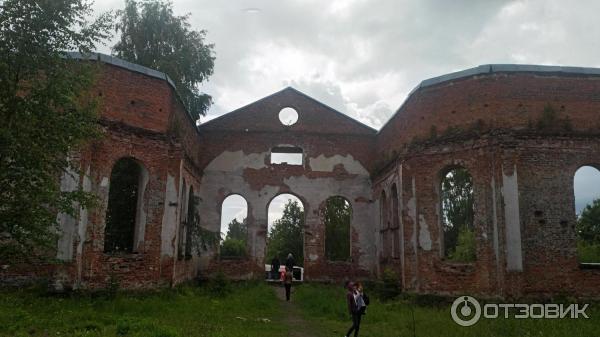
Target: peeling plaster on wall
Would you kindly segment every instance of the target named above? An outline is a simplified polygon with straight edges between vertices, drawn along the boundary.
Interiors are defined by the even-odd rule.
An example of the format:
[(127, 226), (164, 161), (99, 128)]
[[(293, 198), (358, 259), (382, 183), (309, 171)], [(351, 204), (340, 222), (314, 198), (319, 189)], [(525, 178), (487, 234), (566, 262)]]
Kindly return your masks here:
[(164, 209), (162, 221), (161, 240), (161, 256), (173, 257), (175, 253), (175, 247), (176, 243), (175, 238), (177, 230), (177, 207), (171, 205), (171, 203), (176, 203), (178, 199), (178, 194), (175, 185), (175, 178), (169, 174), (167, 174), (166, 186), (164, 204)]
[(415, 187), (415, 180), (412, 176), (412, 194), (407, 203), (408, 215), (412, 222), (413, 227), (411, 240), (415, 256), (417, 253), (417, 239), (416, 235), (417, 231), (417, 212), (416, 208)]
[(260, 169), (266, 167), (265, 163), (265, 159), (269, 154), (268, 152), (260, 153), (255, 153), (245, 154), (242, 150), (233, 152), (225, 151), (215, 158), (210, 163), (206, 168), (205, 171), (217, 171), (230, 172), (242, 170), (247, 168)]
[[(350, 228), (359, 233), (359, 247), (361, 247), (361, 255), (358, 262), (361, 267), (365, 269), (371, 270), (376, 261), (377, 253), (375, 243), (375, 238), (372, 228), (375, 218), (373, 204), (369, 203), (357, 203), (354, 200), (360, 197), (368, 197), (371, 193), (371, 183), (368, 176), (359, 176), (341, 181), (330, 178), (320, 178), (312, 179), (302, 176), (294, 176), (284, 179), (284, 183), (289, 186), (291, 191), (302, 197), (310, 203), (308, 212), (312, 210), (318, 213), (318, 206), (325, 202), (328, 197), (335, 196), (341, 196), (347, 199), (351, 203), (353, 214)], [(317, 221), (321, 221), (317, 217)]]
[[(266, 153), (245, 154), (241, 151), (233, 152), (226, 151), (215, 158), (207, 167), (201, 180), (199, 193), (201, 200), (200, 209), (202, 226), (210, 230), (220, 230), (221, 203), (223, 196), (234, 193), (243, 196), (248, 204), (248, 234), (249, 252), (257, 263), (262, 263), (266, 249), (267, 215), (269, 202), (282, 191), (281, 186), (265, 185), (259, 190), (254, 189), (243, 177), (243, 171), (248, 168), (259, 169), (265, 167), (264, 160)], [(310, 226), (320, 223), (320, 215), (312, 213), (318, 212), (318, 207), (330, 196), (341, 196), (350, 201), (353, 209), (352, 228), (359, 233), (361, 253), (358, 263), (363, 268), (371, 270), (376, 261), (375, 243), (371, 231), (372, 219), (372, 203), (355, 203), (356, 198), (369, 199), (371, 192), (371, 183), (367, 171), (351, 157), (336, 156), (328, 158), (320, 156), (315, 159), (322, 169), (329, 167), (332, 172), (335, 165), (345, 162), (346, 170), (365, 173), (342, 181), (332, 178), (308, 178), (304, 176), (292, 176), (284, 179), (283, 184), (287, 187), (286, 191), (299, 197), (303, 201), (308, 233), (312, 232)], [(315, 246), (319, 241), (319, 232), (306, 236), (305, 249), (309, 246)], [(309, 250), (305, 255), (310, 259), (313, 254)]]
[(419, 244), (421, 248), (427, 251), (430, 251), (432, 247), (432, 244), (430, 232), (424, 216), (423, 214), (419, 214)]
[(398, 192), (398, 213), (400, 229), (400, 243), (401, 265), (402, 263), (401, 274), (402, 286), (404, 287), (406, 284), (406, 276), (405, 274), (406, 264), (405, 254), (404, 217), (402, 216), (404, 204), (403, 201), (403, 188), (402, 190), (403, 183), (402, 179), (403, 175), (403, 164), (399, 164), (397, 170), (397, 183), (396, 187)]
[[(76, 282), (79, 283), (81, 282), (82, 274), (81, 256), (83, 253), (83, 246), (86, 240), (87, 232), (87, 228), (89, 219), (88, 212), (88, 208), (80, 207), (79, 223), (78, 228), (78, 240), (76, 252), (78, 258), (77, 265), (77, 277)], [(85, 192), (91, 192), (92, 188), (92, 182), (90, 178), (90, 165), (88, 165), (82, 180), (82, 190)]]
[(109, 181), (108, 177), (103, 177), (100, 184), (100, 187), (104, 188), (108, 187), (109, 183)]
[(149, 179), (149, 174), (146, 168), (140, 165), (141, 169), (140, 183), (138, 189), (138, 199), (136, 208), (137, 212), (136, 217), (135, 236), (134, 241), (134, 249), (138, 250), (139, 249), (143, 248), (146, 224), (147, 220), (146, 207), (146, 196), (145, 192)]
[(506, 256), (507, 270), (512, 271), (523, 271), (522, 257), (521, 236), (518, 188), (516, 164), (513, 169), (513, 175), (505, 175), (503, 169), (503, 185), (501, 189), (504, 201), (506, 229)]
[(219, 231), (221, 222), (221, 206), (222, 198), (218, 197), (232, 194), (239, 194), (246, 200), (248, 207), (248, 237), (249, 251), (256, 261), (262, 263), (264, 257), (266, 244), (266, 233), (268, 225), (267, 209), (268, 205), (272, 198), (279, 194), (280, 188), (277, 186), (266, 185), (260, 190), (254, 190), (243, 178), (241, 171), (238, 173), (232, 172), (206, 171), (200, 183), (199, 196), (202, 201), (199, 206), (199, 210), (202, 215), (200, 219), (202, 227), (212, 231)]
[(499, 246), (498, 229), (497, 208), (496, 201), (497, 203), (496, 196), (496, 189), (495, 176), (493, 176), (491, 181), (492, 197), (492, 211), (493, 233), (493, 245), (496, 262), (497, 268), (499, 268)]
[(413, 281), (412, 283), (416, 285), (416, 289), (418, 292), (420, 288), (419, 277), (419, 263), (417, 241), (417, 226), (418, 228), (417, 219), (416, 194), (416, 181), (415, 176), (412, 176), (411, 187), (412, 193), (411, 197), (408, 202), (408, 212), (413, 224), (412, 239), (411, 237), (415, 257), (414, 261), (415, 267), (415, 272), (413, 275)]
[(322, 154), (317, 157), (310, 157), (309, 162), (310, 168), (314, 171), (333, 172), (335, 166), (341, 164), (345, 167), (344, 168), (348, 173), (368, 176), (369, 175), (368, 171), (364, 168), (360, 162), (354, 159), (352, 155), (343, 156), (341, 155), (335, 155), (331, 157), (327, 157)]
[[(77, 219), (66, 213), (58, 213), (57, 220), (61, 233), (61, 235), (58, 241), (57, 252), (57, 259), (64, 261), (71, 261), (73, 258), (73, 241), (77, 226)], [(63, 174), (60, 184), (60, 190), (66, 192), (71, 192), (78, 189), (79, 174), (69, 167)]]

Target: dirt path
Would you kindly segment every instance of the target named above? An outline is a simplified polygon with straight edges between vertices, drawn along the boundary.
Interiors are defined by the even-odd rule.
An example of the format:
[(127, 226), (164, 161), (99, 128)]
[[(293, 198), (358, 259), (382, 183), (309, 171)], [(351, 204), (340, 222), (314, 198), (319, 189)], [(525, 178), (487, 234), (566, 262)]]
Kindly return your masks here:
[(290, 331), (287, 337), (316, 337), (318, 336), (314, 331), (311, 324), (302, 318), (300, 311), (293, 301), (294, 297), (294, 288), (292, 287), (291, 301), (285, 301), (285, 289), (281, 286), (275, 286), (274, 290), (281, 303), (281, 308), (284, 320), (289, 327)]

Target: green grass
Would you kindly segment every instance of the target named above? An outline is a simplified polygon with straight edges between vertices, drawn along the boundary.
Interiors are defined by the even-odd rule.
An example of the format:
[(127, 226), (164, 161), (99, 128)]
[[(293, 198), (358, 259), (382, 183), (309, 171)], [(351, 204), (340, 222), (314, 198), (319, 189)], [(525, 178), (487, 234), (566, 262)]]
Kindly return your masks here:
[[(114, 297), (96, 294), (74, 294), (65, 297), (49, 296), (33, 290), (0, 290), (0, 336), (122, 336), (167, 337), (190, 336), (231, 337), (288, 337), (289, 329), (285, 323), (285, 314), (272, 288), (262, 283), (250, 282), (225, 286), (229, 290), (226, 295), (216, 295), (221, 288), (209, 285), (198, 287), (187, 286), (144, 293), (119, 293)], [(371, 303), (364, 318), (361, 333), (361, 337), (382, 337), (413, 336), (413, 325), (417, 336), (598, 336), (600, 329), (600, 308), (596, 302), (587, 311), (590, 319), (535, 320), (499, 319), (483, 319), (471, 328), (460, 327), (451, 320), (449, 302), (433, 296), (403, 297), (397, 300), (383, 303), (376, 299), (375, 293), (370, 293)], [(312, 284), (305, 284), (294, 288), (292, 300), (307, 323), (319, 336), (314, 337), (343, 336), (350, 324), (345, 302), (345, 290), (341, 287)]]
[[(259, 283), (231, 285), (230, 292), (223, 296), (212, 295), (209, 287), (194, 287), (190, 286), (150, 293), (118, 293), (114, 298), (89, 294), (79, 294), (66, 297), (46, 296), (30, 290), (0, 290), (0, 336), (144, 336), (152, 337), (207, 336), (214, 337), (287, 336), (287, 328), (280, 319), (280, 303), (269, 286)], [(271, 322), (263, 322), (265, 318)]]
[[(432, 297), (405, 297), (401, 299), (384, 303), (377, 300), (370, 293), (371, 303), (361, 325), (361, 337), (382, 337), (413, 336), (413, 323), (415, 336), (556, 336), (598, 336), (600, 332), (600, 309), (597, 302), (585, 311), (591, 319), (482, 319), (472, 327), (461, 327), (452, 320), (450, 314), (450, 304), (446, 301), (441, 302)], [(341, 286), (311, 285), (307, 284), (297, 288), (294, 299), (301, 309), (305, 319), (310, 321), (322, 331), (322, 336), (343, 336), (351, 324), (349, 316), (346, 312), (345, 291)]]

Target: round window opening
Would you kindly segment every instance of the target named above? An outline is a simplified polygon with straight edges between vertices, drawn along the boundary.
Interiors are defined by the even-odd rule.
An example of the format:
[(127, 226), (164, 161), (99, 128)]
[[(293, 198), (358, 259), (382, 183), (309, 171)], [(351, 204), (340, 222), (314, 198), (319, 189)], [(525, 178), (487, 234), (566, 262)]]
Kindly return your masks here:
[(287, 107), (282, 109), (279, 113), (279, 118), (282, 124), (286, 126), (290, 126), (296, 123), (298, 119), (298, 114), (296, 110), (290, 107)]

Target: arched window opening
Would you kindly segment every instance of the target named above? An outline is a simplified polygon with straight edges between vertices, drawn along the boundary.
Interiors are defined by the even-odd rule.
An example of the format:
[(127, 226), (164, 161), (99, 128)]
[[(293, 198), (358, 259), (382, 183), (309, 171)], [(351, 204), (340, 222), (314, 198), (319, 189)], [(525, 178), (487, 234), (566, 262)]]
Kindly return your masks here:
[(474, 227), (473, 223), (474, 217), (474, 203), (473, 184), (472, 177), (466, 169), (461, 167), (456, 167), (449, 170), (442, 176), (441, 185), (442, 209), (443, 249), (444, 256), (448, 261), (463, 262), (473, 262), (476, 258), (476, 248)]
[(220, 247), (220, 257), (225, 259), (230, 258), (230, 259), (243, 258), (247, 256), (247, 238), (248, 234), (246, 221), (248, 212), (248, 206), (246, 200), (240, 195), (234, 194), (229, 196), (223, 201), (221, 209), (221, 231), (222, 241)]
[(576, 212), (577, 255), (580, 263), (600, 263), (600, 171), (594, 167), (590, 166), (583, 166), (576, 171), (574, 178), (575, 210)]
[[(305, 217), (304, 212), (304, 207), (300, 199), (293, 195), (289, 194), (281, 194), (271, 200), (268, 207), (268, 226), (266, 263), (270, 264), (273, 259), (277, 258), (282, 266), (286, 266), (289, 254), (293, 255), (291, 263), (295, 266), (303, 266), (304, 256), (303, 242)], [(296, 274), (293, 277), (298, 278)]]
[(392, 221), (391, 225), (393, 246), (392, 258), (400, 258), (400, 244), (401, 240), (400, 233), (399, 202), (397, 189), (396, 184), (393, 184), (391, 189), (392, 207)]
[(131, 253), (134, 249), (134, 241), (136, 226), (136, 216), (141, 205), (138, 201), (141, 193), (140, 189), (142, 176), (142, 168), (136, 161), (131, 158), (121, 158), (114, 165), (111, 173), (110, 180), (108, 205), (106, 213), (106, 222), (104, 240), (104, 251), (108, 253)]
[(348, 261), (350, 257), (351, 241), (351, 228), (352, 208), (349, 202), (344, 198), (340, 196), (335, 196), (327, 199), (323, 211), (323, 218), (325, 226), (325, 254), (328, 261)]

